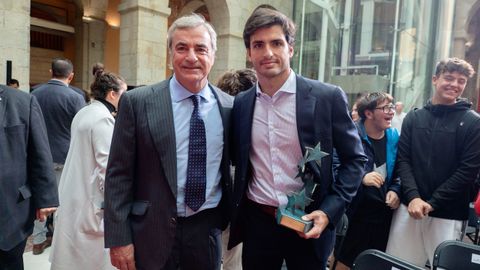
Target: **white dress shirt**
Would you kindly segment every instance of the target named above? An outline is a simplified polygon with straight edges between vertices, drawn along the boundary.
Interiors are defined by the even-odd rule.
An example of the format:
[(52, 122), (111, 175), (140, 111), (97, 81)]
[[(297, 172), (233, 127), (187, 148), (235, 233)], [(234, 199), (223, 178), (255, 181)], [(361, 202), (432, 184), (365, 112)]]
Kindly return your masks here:
[(222, 120), (216, 99), (208, 84), (197, 94), (201, 96), (201, 101), (199, 104), (199, 111), (202, 119), (205, 125), (207, 149), (206, 188), (206, 202), (195, 212), (185, 204), (185, 188), (187, 173), (189, 143), (190, 125), (190, 120), (193, 109), (193, 105), (192, 101), (189, 97), (193, 94), (183, 87), (174, 76), (170, 81), (169, 88), (171, 92), (176, 141), (177, 171), (177, 216), (189, 216), (206, 209), (213, 208), (217, 206), (221, 199), (222, 191), (220, 183), (221, 175), (220, 168), (223, 152), (223, 145), (224, 141)]
[(257, 93), (254, 110), (251, 136), (252, 140), (252, 144), (250, 152), (250, 159), (252, 166), (252, 181), (250, 181), (247, 191), (247, 197), (251, 200), (261, 204), (276, 206), (286, 205), (287, 201), (287, 197), (290, 193), (299, 191), (303, 186), (303, 181), (299, 178), (295, 178), (298, 172), (297, 166), (302, 156), (298, 135), (296, 116), (296, 78), (295, 73), (291, 70), (288, 78), (279, 90), (271, 97), (261, 91), (257, 82)]

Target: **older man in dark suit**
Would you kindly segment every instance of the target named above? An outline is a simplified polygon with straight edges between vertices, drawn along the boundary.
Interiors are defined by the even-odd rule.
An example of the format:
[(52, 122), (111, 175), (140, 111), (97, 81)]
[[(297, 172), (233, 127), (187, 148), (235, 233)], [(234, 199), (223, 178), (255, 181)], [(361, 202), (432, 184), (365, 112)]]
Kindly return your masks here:
[(167, 42), (174, 72), (173, 77), (160, 83), (135, 89), (122, 96), (113, 136), (106, 179), (105, 196), (105, 243), (110, 249), (112, 264), (120, 269), (158, 269), (209, 270), (218, 268), (220, 253), (218, 249), (220, 230), (226, 226), (227, 199), (231, 188), (229, 173), (228, 145), (223, 142), (228, 136), (228, 120), (233, 98), (208, 83), (207, 77), (213, 64), (216, 47), (216, 34), (210, 24), (199, 15), (193, 14), (176, 20), (169, 29)]
[(32, 232), (34, 219), (45, 220), (46, 216), (55, 210), (58, 205), (58, 192), (52, 165), (52, 160), (44, 121), (41, 110), (35, 98), (28, 94), (0, 84), (0, 211), (0, 270), (8, 269), (12, 270), (23, 269), (23, 261), (22, 257), (27, 238)]
[[(293, 55), (293, 46), (295, 34), (295, 26), (289, 18), (277, 11), (259, 7), (248, 19), (243, 34), (248, 56), (257, 73), (258, 81), (256, 86), (236, 97), (232, 113), (232, 154), (235, 167), (234, 207), (230, 237), (230, 248), (243, 240), (243, 269), (280, 269), (285, 259), (288, 269), (325, 269), (327, 258), (332, 249), (335, 235), (335, 226), (345, 211), (348, 203), (354, 195), (360, 183), (366, 159), (355, 126), (348, 113), (348, 108), (345, 94), (340, 88), (298, 76), (290, 68), (290, 59)], [(306, 210), (305, 220), (313, 220), (313, 228), (304, 234), (282, 227), (276, 223), (275, 214), (278, 207), (287, 204), (287, 195), (300, 190), (303, 185), (302, 180), (296, 176), (298, 172), (297, 167), (307, 147), (315, 147), (320, 142), (322, 151), (331, 154), (323, 159), (320, 166), (314, 161), (307, 163), (307, 173), (312, 175), (317, 187), (312, 197), (313, 201)], [(338, 180), (332, 178), (332, 158), (333, 146), (338, 151), (341, 163)]]

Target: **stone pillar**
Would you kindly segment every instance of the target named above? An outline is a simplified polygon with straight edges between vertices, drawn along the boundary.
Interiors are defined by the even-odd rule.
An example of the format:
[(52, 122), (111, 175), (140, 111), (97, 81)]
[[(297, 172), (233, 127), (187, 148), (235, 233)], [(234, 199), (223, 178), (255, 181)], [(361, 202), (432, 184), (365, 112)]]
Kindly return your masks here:
[(76, 85), (84, 89), (89, 89), (94, 79), (91, 71), (94, 64), (98, 62), (104, 62), (105, 40), (107, 24), (105, 20), (106, 12), (108, 1), (104, 0), (90, 1), (88, 6), (84, 6), (84, 10), (83, 17), (77, 22), (76, 27), (81, 33), (76, 34), (77, 48), (76, 61), (74, 69), (75, 75), (74, 80)]
[(105, 38), (106, 22), (101, 20), (84, 18), (81, 29), (82, 33), (77, 40), (81, 40), (81, 45), (78, 43), (76, 67), (74, 69), (75, 76), (74, 79), (76, 85), (84, 89), (89, 89), (94, 79), (91, 71), (94, 64), (98, 62), (104, 62)]
[(30, 63), (30, 0), (17, 0), (15, 1), (0, 1), (0, 33), (2, 33), (2, 39), (0, 43), (0, 71), (0, 84), (6, 84), (6, 61), (8, 60), (12, 61), (12, 77), (20, 81), (20, 89), (27, 92), (29, 91)]
[(217, 49), (215, 63), (209, 76), (209, 81), (215, 84), (219, 78), (225, 71), (233, 69), (240, 69), (245, 68), (246, 58), (246, 50), (243, 41), (243, 28), (246, 19), (241, 16), (250, 13), (246, 6), (239, 1), (231, 1), (228, 3), (225, 1), (207, 0), (206, 3), (210, 14), (211, 22), (214, 27), (217, 34)]
[(121, 14), (120, 31), (120, 73), (126, 80), (128, 85), (136, 85), (151, 84), (165, 79), (167, 58), (167, 41), (168, 19), (170, 12), (168, 0), (152, 1), (154, 0), (123, 0), (119, 6), (119, 13)]

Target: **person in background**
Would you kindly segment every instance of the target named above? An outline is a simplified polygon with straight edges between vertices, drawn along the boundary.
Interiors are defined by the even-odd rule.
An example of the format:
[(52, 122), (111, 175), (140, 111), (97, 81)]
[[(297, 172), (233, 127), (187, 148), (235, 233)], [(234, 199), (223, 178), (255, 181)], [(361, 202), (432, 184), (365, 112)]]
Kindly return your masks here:
[[(65, 58), (54, 58), (52, 62), (50, 70), (52, 77), (48, 82), (39, 86), (33, 90), (32, 95), (36, 97), (43, 113), (47, 129), (47, 133), (54, 164), (53, 164), (58, 185), (69, 147), (70, 141), (70, 131), (71, 123), (75, 115), (85, 104), (84, 98), (69, 87), (69, 84), (72, 80), (74, 75), (72, 62)], [(47, 237), (47, 224), (36, 222), (33, 234), (33, 255), (41, 254), (45, 248), (51, 246), (51, 237)]]
[(0, 175), (0, 270), (23, 270), (23, 255), (28, 236), (32, 233), (35, 218), (43, 222), (49, 214), (55, 211), (58, 204), (58, 192), (44, 119), (39, 105), (35, 97), (22, 91), (18, 91), (0, 84), (0, 162), (1, 166)]
[(253, 69), (245, 68), (247, 69), (242, 69), (229, 71), (225, 72), (219, 79), (217, 83), (217, 87), (229, 94), (235, 96), (241, 92), (245, 91), (249, 89), (254, 86), (257, 80), (256, 74)]
[(402, 182), (402, 203), (393, 216), (387, 248), (388, 253), (423, 267), (428, 259), (432, 264), (436, 247), (442, 242), (448, 240), (460, 240), (463, 221), (468, 219), (472, 187), (480, 171), (480, 116), (471, 109), (471, 103), (461, 97), (468, 80), (474, 73), (472, 66), (465, 61), (457, 58), (447, 58), (437, 64), (432, 82), (435, 89), (432, 97), (423, 108), (411, 111), (405, 117), (398, 146), (398, 172)]
[(351, 117), (354, 122), (357, 122), (360, 118), (358, 113), (358, 109), (357, 104), (358, 106), (358, 101), (354, 103), (352, 107), (351, 113)]
[(403, 121), (407, 113), (403, 112), (404, 106), (405, 105), (401, 102), (399, 101), (395, 103), (395, 114), (392, 120), (392, 127), (397, 129), (399, 133), (400, 135), (401, 133), (401, 129)]
[[(243, 241), (242, 258), (243, 269), (280, 269), (285, 259), (288, 269), (325, 269), (327, 258), (333, 247), (336, 225), (359, 186), (366, 160), (358, 133), (348, 111), (346, 95), (339, 87), (297, 76), (290, 68), (290, 61), (294, 51), (295, 26), (291, 19), (279, 12), (268, 8), (257, 8), (246, 22), (243, 35), (248, 57), (257, 73), (258, 81), (255, 87), (236, 96), (232, 113), (232, 161), (235, 169), (234, 195), (229, 245), (230, 249)], [(321, 166), (315, 162), (308, 162), (305, 169), (319, 186), (312, 196), (313, 202), (306, 208), (307, 214), (302, 219), (313, 222), (313, 228), (303, 235), (277, 224), (275, 214), (277, 207), (286, 205), (288, 195), (301, 189), (304, 183), (297, 177), (299, 163), (307, 147), (314, 147), (320, 143), (322, 151), (331, 155), (335, 146), (341, 161), (339, 178), (334, 181), (332, 173), (332, 156), (322, 158)]]
[(7, 85), (13, 88), (14, 88), (18, 89), (19, 87), (19, 81), (15, 79), (11, 78), (10, 80), (9, 78)]
[(98, 62), (96, 63), (92, 66), (92, 74), (96, 79), (97, 73), (103, 74), (101, 73), (103, 73), (105, 69), (103, 63)]
[(362, 179), (362, 183), (347, 211), (347, 215), (349, 219), (349, 226), (341, 249), (337, 258), (339, 262), (335, 269), (340, 270), (350, 269), (356, 257), (363, 251), (369, 249), (374, 249), (385, 251), (388, 239), (393, 210), (398, 208), (400, 202), (399, 198), (400, 190), (400, 180), (395, 173), (395, 165), (399, 136), (397, 130), (392, 128), (391, 124), (394, 113), (393, 99), (388, 93), (374, 92), (359, 99), (356, 103), (360, 120), (356, 122), (358, 132), (362, 142), (364, 151), (368, 158), (365, 168), (365, 174)]
[[(255, 86), (257, 79), (255, 71), (249, 68), (232, 71), (228, 71), (223, 74), (220, 78), (217, 83), (217, 87), (231, 95), (234, 96)], [(222, 262), (223, 262), (222, 266), (224, 270), (242, 270), (241, 259), (241, 254), (242, 245), (240, 244), (233, 248), (229, 250), (227, 248), (229, 236), (229, 227), (222, 233)], [(232, 177), (234, 174), (234, 169), (232, 166)]]
[(126, 90), (126, 84), (123, 78), (115, 74), (107, 72), (97, 72), (95, 79), (91, 86), (92, 102), (77, 113), (72, 122), (70, 146), (61, 178), (59, 188), (60, 207), (57, 212), (57, 217), (50, 258), (52, 270), (115, 269), (110, 262), (109, 250), (104, 248), (103, 221), (103, 211), (105, 176), (110, 147), (118, 104), (120, 97)]
[(234, 98), (208, 83), (208, 75), (214, 63), (217, 36), (213, 28), (201, 15), (193, 14), (176, 19), (168, 29), (167, 43), (174, 74), (172, 78), (153, 85), (141, 87), (127, 92), (122, 97), (113, 136), (105, 184), (105, 244), (110, 250), (112, 264), (119, 269), (213, 270), (220, 267), (221, 230), (225, 229), (228, 222), (231, 187), (228, 140), (230, 113)]

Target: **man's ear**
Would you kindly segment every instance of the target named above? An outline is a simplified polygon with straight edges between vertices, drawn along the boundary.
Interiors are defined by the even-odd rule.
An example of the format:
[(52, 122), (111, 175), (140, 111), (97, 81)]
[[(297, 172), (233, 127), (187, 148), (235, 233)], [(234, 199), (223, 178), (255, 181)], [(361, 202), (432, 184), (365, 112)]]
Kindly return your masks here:
[(247, 60), (251, 62), (251, 56), (250, 58), (251, 53), (250, 48), (247, 48), (246, 50), (246, 54)]
[(292, 58), (294, 54), (294, 47), (293, 46), (289, 44), (288, 46), (289, 54), (289, 58)]
[(365, 110), (364, 112), (366, 119), (372, 119), (373, 117), (373, 111), (369, 110)]

